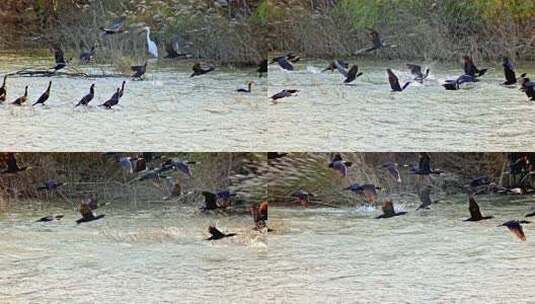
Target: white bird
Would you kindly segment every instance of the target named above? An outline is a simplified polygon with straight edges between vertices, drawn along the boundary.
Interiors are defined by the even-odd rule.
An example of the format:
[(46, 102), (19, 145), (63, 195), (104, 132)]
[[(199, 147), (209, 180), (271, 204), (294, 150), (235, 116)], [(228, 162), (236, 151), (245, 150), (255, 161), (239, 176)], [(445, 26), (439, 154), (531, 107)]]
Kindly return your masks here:
[(150, 39), (150, 28), (148, 27), (144, 27), (145, 32), (146, 30), (147, 45), (149, 54), (157, 58), (158, 56), (158, 48), (155, 42)]

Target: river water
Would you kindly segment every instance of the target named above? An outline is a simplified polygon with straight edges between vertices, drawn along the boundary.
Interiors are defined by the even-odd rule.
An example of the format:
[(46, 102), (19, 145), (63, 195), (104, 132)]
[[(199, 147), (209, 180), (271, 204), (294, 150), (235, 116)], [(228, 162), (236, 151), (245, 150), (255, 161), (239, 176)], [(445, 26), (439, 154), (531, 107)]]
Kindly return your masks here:
[[(443, 197), (430, 211), (414, 212), (419, 202), (406, 196), (396, 207), (408, 211), (407, 215), (390, 219), (374, 220), (379, 211), (369, 208), (271, 208), (269, 225), (276, 231), (266, 236), (251, 232), (252, 222), (247, 215), (211, 216), (201, 215), (192, 207), (177, 206), (172, 203), (130, 206), (110, 205), (97, 210), (107, 215), (103, 220), (78, 226), (73, 222), (77, 217), (70, 206), (59, 204), (34, 204), (30, 207), (12, 207), (0, 216), (0, 294), (6, 303), (32, 302), (47, 303), (69, 299), (69, 303), (108, 302), (229, 303), (470, 303), (474, 301), (486, 303), (530, 303), (535, 282), (534, 228), (525, 224), (526, 242), (517, 241), (504, 227), (495, 227), (506, 220), (522, 217), (534, 202), (533, 197), (501, 197), (479, 196), (478, 201), (484, 215), (494, 215), (495, 219), (474, 223), (463, 222), (468, 213), (464, 196)], [(239, 236), (215, 242), (204, 241), (206, 226), (215, 222), (223, 231), (238, 232)], [(44, 224), (31, 222), (48, 213), (64, 213), (66, 217), (61, 222)]]
[[(301, 151), (410, 151), (419, 150), (442, 151), (498, 151), (529, 150), (535, 148), (535, 140), (531, 133), (535, 127), (535, 104), (516, 88), (509, 88), (498, 85), (504, 81), (502, 69), (497, 67), (482, 78), (480, 82), (463, 90), (447, 91), (440, 85), (446, 79), (454, 79), (463, 71), (459, 65), (443, 65), (430, 63), (431, 75), (424, 84), (413, 83), (403, 93), (391, 93), (386, 74), (386, 68), (393, 68), (402, 83), (411, 78), (403, 62), (387, 62), (355, 61), (364, 74), (351, 85), (344, 85), (342, 76), (337, 72), (319, 72), (328, 65), (328, 61), (306, 61), (295, 65), (295, 71), (290, 72), (283, 70), (276, 65), (270, 65), (268, 93), (271, 95), (283, 89), (299, 89), (297, 96), (285, 99), (268, 109), (268, 120), (270, 127), (270, 138), (269, 145), (280, 150)], [(533, 75), (535, 71), (533, 67), (519, 66), (516, 73), (528, 72)]]
[[(254, 68), (242, 69), (219, 68), (214, 72), (198, 77), (190, 78), (192, 62), (162, 60), (150, 62), (145, 81), (133, 81), (128, 78), (125, 93), (116, 109), (108, 111), (96, 106), (110, 98), (124, 78), (99, 78), (95, 79), (55, 77), (8, 78), (8, 101), (11, 102), (24, 93), (24, 86), (29, 85), (29, 103), (34, 103), (46, 88), (49, 80), (53, 81), (51, 96), (45, 107), (0, 105), (1, 136), (0, 150), (35, 151), (107, 151), (111, 149), (119, 151), (149, 150), (168, 151), (252, 151), (258, 142), (263, 142), (265, 131), (264, 114), (268, 106), (266, 100), (267, 78), (258, 78)], [(0, 58), (0, 75), (30, 67), (43, 68), (52, 66), (51, 59), (8, 55), (3, 54)], [(87, 93), (92, 82), (96, 87), (95, 97), (89, 109), (74, 109), (74, 105)], [(107, 66), (93, 65), (77, 68), (84, 72), (93, 74), (118, 73)], [(250, 81), (255, 81), (252, 94), (237, 93), (236, 89)]]

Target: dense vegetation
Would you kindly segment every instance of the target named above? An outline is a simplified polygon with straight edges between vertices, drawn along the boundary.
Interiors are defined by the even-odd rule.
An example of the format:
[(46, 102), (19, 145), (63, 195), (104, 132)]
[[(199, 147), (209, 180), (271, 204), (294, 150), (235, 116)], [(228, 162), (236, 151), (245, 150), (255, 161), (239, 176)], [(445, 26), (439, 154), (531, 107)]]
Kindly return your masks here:
[(277, 51), (296, 51), (315, 57), (327, 57), (348, 55), (370, 44), (367, 34), (367, 28), (373, 28), (381, 32), (388, 43), (397, 45), (397, 48), (380, 50), (376, 55), (382, 58), (422, 59), (427, 60), (448, 60), (457, 59), (462, 54), (471, 54), (477, 59), (495, 60), (504, 54), (517, 59), (535, 61), (535, 1), (471, 0), (282, 0), (271, 1), (269, 13), (271, 17), (271, 49)]

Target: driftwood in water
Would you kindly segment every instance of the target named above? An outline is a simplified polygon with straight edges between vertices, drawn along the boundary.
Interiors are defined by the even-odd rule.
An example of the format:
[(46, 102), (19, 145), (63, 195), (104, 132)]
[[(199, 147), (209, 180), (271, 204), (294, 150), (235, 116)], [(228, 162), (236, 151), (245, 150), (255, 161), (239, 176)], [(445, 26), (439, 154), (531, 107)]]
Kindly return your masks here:
[(127, 78), (131, 75), (119, 74), (108, 74), (103, 71), (101, 74), (88, 74), (77, 70), (69, 71), (57, 71), (52, 69), (42, 70), (32, 69), (29, 68), (9, 73), (6, 75), (12, 78), (17, 77), (62, 77), (85, 78)]

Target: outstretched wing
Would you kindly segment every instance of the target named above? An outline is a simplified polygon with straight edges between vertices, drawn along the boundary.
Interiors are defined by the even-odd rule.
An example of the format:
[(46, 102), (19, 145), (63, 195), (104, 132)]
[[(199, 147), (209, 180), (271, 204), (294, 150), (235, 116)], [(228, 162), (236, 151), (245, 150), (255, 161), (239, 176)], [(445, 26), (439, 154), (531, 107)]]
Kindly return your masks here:
[(482, 217), (479, 206), (473, 197), (474, 196), (470, 196), (469, 199), (469, 210), (471, 217), (471, 218), (478, 219)]

